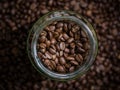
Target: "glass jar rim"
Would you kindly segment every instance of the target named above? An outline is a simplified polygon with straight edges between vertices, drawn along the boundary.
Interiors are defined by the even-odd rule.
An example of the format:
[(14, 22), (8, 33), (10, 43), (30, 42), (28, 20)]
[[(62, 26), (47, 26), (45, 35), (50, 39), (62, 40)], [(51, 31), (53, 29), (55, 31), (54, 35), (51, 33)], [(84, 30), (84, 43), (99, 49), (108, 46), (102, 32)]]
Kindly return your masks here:
[[(27, 48), (28, 54), (33, 65), (39, 72), (48, 77), (52, 79), (59, 80), (63, 81), (73, 79), (79, 76), (84, 74), (90, 67), (94, 61), (97, 53), (98, 47), (97, 38), (94, 30), (92, 26), (85, 18), (80, 15), (76, 13), (71, 11), (61, 10), (56, 10), (58, 11), (53, 11), (48, 13), (39, 19), (33, 26), (29, 34), (27, 42)], [(76, 23), (87, 33), (90, 43), (90, 52), (86, 61), (85, 64), (83, 64), (80, 68), (73, 72), (72, 73), (62, 74), (57, 73), (50, 70), (45, 67), (40, 59), (38, 58), (36, 46), (38, 37), (39, 37), (39, 34), (46, 26), (50, 24), (54, 21), (59, 21), (62, 20), (68, 20), (72, 21)], [(33, 32), (32, 42), (31, 40), (31, 45), (29, 44), (30, 40), (29, 41), (30, 36)]]

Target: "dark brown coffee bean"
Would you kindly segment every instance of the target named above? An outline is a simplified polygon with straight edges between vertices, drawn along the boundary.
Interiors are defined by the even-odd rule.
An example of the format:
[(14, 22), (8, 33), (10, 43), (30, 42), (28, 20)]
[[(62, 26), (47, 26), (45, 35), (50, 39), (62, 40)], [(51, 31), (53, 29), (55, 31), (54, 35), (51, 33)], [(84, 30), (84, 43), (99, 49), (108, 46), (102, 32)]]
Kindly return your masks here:
[(60, 56), (58, 51), (57, 53), (56, 51), (56, 56), (59, 57)]
[(62, 34), (60, 34), (58, 38), (59, 43), (60, 42), (62, 37)]
[(68, 31), (68, 27), (66, 23), (65, 22), (63, 27), (64, 31), (68, 32), (66, 31)]
[(41, 52), (37, 52), (39, 58), (41, 58), (42, 57), (42, 53)]
[(69, 38), (67, 42), (69, 43), (73, 42), (74, 38)]
[(51, 66), (47, 66), (47, 67), (49, 70), (53, 70)]
[(66, 57), (66, 59), (72, 61), (70, 60), (75, 60), (75, 58), (71, 56), (67, 56), (69, 57)]
[(49, 26), (50, 31), (54, 31), (55, 30), (55, 26)]
[(74, 47), (73, 49), (70, 50), (70, 53), (74, 55), (75, 51)]
[(66, 43), (62, 42), (60, 44), (60, 49), (63, 50), (65, 49), (65, 44)]
[(52, 54), (52, 60), (55, 60), (57, 56), (56, 55), (55, 53), (53, 56)]
[(68, 53), (63, 53), (64, 57), (67, 58), (68, 57)]
[(72, 31), (69, 31), (69, 35), (72, 37), (74, 37), (74, 33), (73, 35)]
[(79, 65), (77, 61), (73, 60), (69, 62), (74, 65)]
[(58, 32), (54, 32), (54, 37), (57, 38), (59, 37), (59, 33)]
[(64, 42), (65, 40), (62, 36), (60, 40)]
[(54, 60), (53, 62), (51, 59), (51, 63), (52, 69), (55, 69), (56, 68), (56, 64)]
[(47, 58), (44, 62), (45, 65), (48, 66), (51, 64), (49, 60)]
[(59, 52), (60, 50), (60, 45), (58, 44), (56, 44), (56, 47)]
[(65, 66), (66, 68), (70, 68), (71, 66), (71, 64), (67, 64), (66, 62)]
[(53, 37), (52, 32), (48, 32), (49, 38), (50, 40), (54, 38)]
[(75, 33), (79, 30), (79, 26), (74, 26), (71, 31), (74, 33)]
[(64, 74), (65, 70), (63, 67), (63, 66), (57, 66), (57, 70), (60, 72), (63, 72)]
[(86, 33), (83, 31), (81, 31), (82, 38), (83, 36), (85, 38), (86, 37)]
[(46, 37), (44, 36), (43, 35), (40, 39), (40, 42), (45, 42), (46, 41)]
[(58, 23), (56, 27), (59, 28), (63, 27), (63, 23)]
[(78, 50), (83, 53), (86, 51), (80, 47), (78, 47)]
[(75, 43), (71, 43), (70, 46), (71, 48), (75, 48)]
[(47, 41), (45, 42), (47, 47), (49, 47), (51, 43), (49, 40), (45, 40)]
[(41, 52), (44, 53), (46, 52), (46, 48), (44, 48), (40, 49)]
[(65, 59), (63, 58), (65, 57), (60, 57), (60, 62), (62, 65), (66, 63)]
[(62, 28), (59, 28), (55, 30), (57, 31), (55, 32), (62, 33)]
[(82, 55), (78, 54), (77, 53), (76, 57), (75, 57), (78, 62), (84, 61), (83, 60), (83, 59)]
[(67, 48), (65, 48), (64, 52), (69, 53), (71, 51)]
[(48, 59), (52, 59), (52, 55), (47, 51), (45, 54), (45, 55)]
[(65, 52), (61, 51), (59, 52), (59, 56), (63, 56), (63, 53)]
[(85, 49), (88, 50), (90, 49), (90, 45), (87, 43), (85, 43), (84, 46)]
[(72, 72), (75, 70), (75, 67), (73, 66), (69, 68), (69, 71)]
[(42, 48), (46, 48), (46, 44), (44, 43), (40, 43), (39, 47)]
[(65, 33), (63, 33), (63, 38), (66, 40), (70, 39), (69, 38), (69, 36)]
[(45, 31), (43, 31), (39, 34), (42, 36), (46, 36), (47, 34), (47, 32)]
[(52, 48), (49, 48), (49, 50), (51, 54), (55, 54), (56, 52), (56, 50)]
[(56, 43), (56, 39), (52, 38), (51, 40), (51, 44), (55, 44)]
[(55, 61), (56, 64), (60, 63), (59, 62), (58, 58), (56, 58)]
[(80, 43), (77, 43), (78, 48), (79, 47), (80, 47), (84, 46)]

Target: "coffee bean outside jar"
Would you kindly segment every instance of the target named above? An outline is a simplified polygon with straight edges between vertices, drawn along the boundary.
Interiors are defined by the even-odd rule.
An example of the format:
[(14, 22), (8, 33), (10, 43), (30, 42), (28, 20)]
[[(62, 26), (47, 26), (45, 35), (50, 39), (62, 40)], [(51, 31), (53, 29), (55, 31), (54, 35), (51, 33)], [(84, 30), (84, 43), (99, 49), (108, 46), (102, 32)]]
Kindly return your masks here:
[[(30, 32), (28, 37), (27, 44), (27, 48), (28, 54), (33, 65), (40, 73), (47, 77), (52, 79), (64, 81), (66, 80), (70, 80), (82, 75), (88, 70), (93, 63), (97, 53), (97, 48), (98, 48), (96, 35), (92, 26), (85, 18), (81, 16), (76, 13), (69, 11), (60, 10), (58, 11), (54, 11), (47, 14), (41, 18), (35, 23)], [(82, 58), (81, 54), (77, 54), (77, 55), (73, 57), (71, 56), (66, 56), (68, 55), (63, 52), (69, 52), (74, 53), (74, 50), (66, 48), (65, 47), (66, 45), (65, 40), (68, 40), (66, 41), (70, 46), (71, 44), (71, 48), (74, 48), (74, 43), (71, 42), (75, 40), (73, 39), (78, 37), (79, 36), (74, 36), (76, 37), (72, 38), (74, 34), (71, 32), (76, 32), (77, 29), (73, 30), (72, 29), (69, 33), (70, 37), (65, 33), (64, 33), (61, 35), (58, 34), (61, 32), (62, 32), (61, 26), (63, 27), (64, 25), (64, 30), (68, 30), (67, 28), (70, 28), (65, 24), (65, 25), (62, 23), (57, 24), (56, 27), (54, 25), (49, 26), (49, 25), (53, 23), (59, 22), (60, 21), (70, 21), (75, 23), (84, 31), (80, 34), (85, 37), (84, 32), (85, 32), (89, 40), (89, 49), (86, 57), (84, 58), (86, 59), (84, 63), (76, 69), (75, 69), (74, 65), (79, 65), (78, 61), (79, 62), (82, 62), (78, 59), (80, 58), (82, 61), (83, 57)], [(56, 30), (58, 32), (56, 32), (54, 37), (58, 37), (60, 40), (60, 41), (56, 41), (56, 39), (54, 39), (52, 33), (48, 31), (50, 30), (52, 31)], [(82, 45), (81, 43), (77, 43), (78, 45), (78, 50), (82, 51), (84, 54), (85, 50), (79, 47), (83, 46)], [(74, 66), (72, 66), (68, 63), (66, 63), (66, 59), (69, 60), (70, 60), (70, 63)], [(65, 56), (58, 59), (56, 59), (56, 56)], [(46, 33), (44, 30), (45, 28), (48, 32), (47, 33), (49, 36), (46, 36)], [(46, 50), (46, 46), (47, 47), (50, 46), (49, 51)], [(46, 40), (45, 41), (46, 37), (49, 37), (50, 40)], [(65, 71), (65, 67), (66, 69), (68, 66), (68, 72)], [(55, 59), (55, 61), (50, 61), (50, 59)], [(38, 47), (39, 48), (41, 48), (39, 53)], [(55, 44), (57, 45), (55, 46), (50, 44)], [(57, 62), (61, 63), (57, 65), (56, 62), (59, 63)], [(57, 26), (60, 29), (56, 29)], [(86, 39), (83, 39), (83, 41), (86, 41)], [(59, 45), (58, 45), (55, 43), (57, 43), (59, 42)], [(39, 45), (38, 42), (38, 41), (40, 41)], [(41, 54), (41, 52), (43, 53), (45, 54)], [(59, 52), (56, 51), (59, 50)], [(57, 53), (56, 54), (56, 55), (53, 54)], [(56, 71), (56, 72), (54, 71), (55, 69)], [(41, 43), (44, 42), (46, 43)], [(43, 57), (44, 59), (41, 58)], [(49, 27), (48, 29), (48, 25)], [(66, 29), (66, 25), (67, 27)], [(78, 28), (77, 26), (76, 28)], [(40, 36), (41, 34), (41, 38)], [(64, 66), (61, 66), (62, 65)]]

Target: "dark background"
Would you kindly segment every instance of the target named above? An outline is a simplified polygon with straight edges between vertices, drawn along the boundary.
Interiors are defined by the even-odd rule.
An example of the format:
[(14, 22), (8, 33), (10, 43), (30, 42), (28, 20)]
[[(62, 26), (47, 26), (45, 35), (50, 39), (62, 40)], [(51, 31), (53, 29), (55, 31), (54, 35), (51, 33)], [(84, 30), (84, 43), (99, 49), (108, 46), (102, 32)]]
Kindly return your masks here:
[[(120, 0), (13, 0), (9, 1), (5, 0), (1, 0), (3, 1), (0, 1), (0, 90), (115, 90), (120, 90)], [(29, 32), (32, 26), (38, 18), (42, 16), (46, 13), (53, 10), (60, 10), (58, 9), (63, 9), (75, 11), (75, 12), (79, 13), (88, 19), (94, 27), (98, 37), (99, 45), (99, 51), (95, 61), (88, 73), (78, 78), (78, 79), (66, 82), (59, 82), (51, 80), (50, 80), (42, 76), (34, 69), (29, 60), (27, 55), (26, 48), (26, 40), (28, 36), (28, 32)]]

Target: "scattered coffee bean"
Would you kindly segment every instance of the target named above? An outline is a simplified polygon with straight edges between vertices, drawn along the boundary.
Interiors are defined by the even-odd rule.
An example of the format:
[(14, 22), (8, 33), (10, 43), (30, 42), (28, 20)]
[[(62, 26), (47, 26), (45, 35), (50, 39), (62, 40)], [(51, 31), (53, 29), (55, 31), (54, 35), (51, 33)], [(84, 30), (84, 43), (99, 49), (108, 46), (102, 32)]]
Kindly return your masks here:
[[(0, 47), (0, 90), (50, 90), (48, 89), (55, 90), (107, 90), (112, 90), (117, 89), (115, 90), (120, 90), (120, 84), (119, 86), (120, 76), (119, 70), (120, 50), (120, 33), (119, 35), (120, 29), (120, 23), (119, 25), (120, 19), (120, 12), (119, 7), (120, 1), (118, 0), (112, 1), (114, 0), (96, 0), (98, 1), (92, 0), (87, 1), (85, 0), (32, 0), (28, 1), (20, 0), (11, 0), (9, 3), (9, 0), (1, 0), (0, 3), (0, 42), (1, 40)], [(93, 25), (96, 32), (99, 43), (99, 51), (96, 59), (89, 72), (79, 78), (75, 80), (67, 81), (66, 83), (62, 82), (60, 82), (48, 79), (39, 74), (36, 71), (32, 66), (25, 51), (26, 51), (26, 40), (28, 36), (28, 32), (29, 32), (33, 23), (37, 21), (39, 17), (42, 17), (46, 12), (54, 10), (58, 10), (60, 9), (71, 10), (81, 14), (82, 15), (86, 17), (91, 23)], [(63, 26), (63, 30), (66, 34), (68, 29), (68, 27), (66, 23), (65, 22)], [(16, 48), (14, 47), (18, 48), (18, 53), (13, 54), (12, 52), (12, 48)], [(8, 19), (13, 22), (15, 26), (8, 26), (11, 25), (7, 21)], [(113, 39), (109, 39), (105, 36), (112, 35)], [(20, 23), (23, 19), (25, 21), (24, 25)], [(77, 3), (77, 9), (79, 4), (79, 9), (74, 10)], [(30, 8), (33, 3), (33, 9)], [(98, 74), (97, 70), (101, 71)], [(78, 34), (77, 36), (75, 32), (75, 37), (76, 35), (78, 39)], [(105, 69), (101, 69), (101, 64), (103, 68)], [(91, 14), (87, 13), (91, 11)], [(45, 42), (49, 40), (45, 39)], [(69, 49), (69, 44), (68, 47), (65, 47)], [(83, 47), (85, 46), (82, 43)], [(68, 69), (72, 66), (69, 64), (70, 67)], [(14, 31), (14, 27), (16, 28)], [(50, 50), (48, 49), (46, 48), (46, 50)], [(76, 38), (75, 41), (77, 40)], [(67, 39), (65, 42), (66, 43)]]

